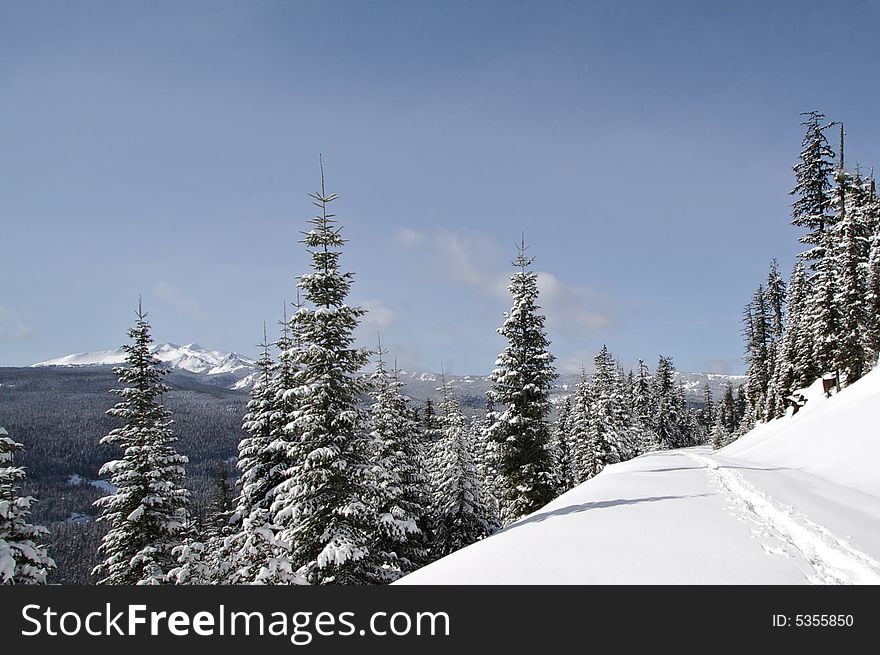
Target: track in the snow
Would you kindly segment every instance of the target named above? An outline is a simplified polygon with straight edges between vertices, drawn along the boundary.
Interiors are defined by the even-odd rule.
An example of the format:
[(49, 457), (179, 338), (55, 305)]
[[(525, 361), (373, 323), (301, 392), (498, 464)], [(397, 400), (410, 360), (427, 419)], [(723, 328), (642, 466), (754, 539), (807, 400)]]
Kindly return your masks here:
[(683, 450), (682, 453), (704, 466), (723, 494), (742, 510), (743, 515), (757, 524), (768, 534), (808, 562), (813, 572), (807, 576), (809, 582), (816, 584), (880, 584), (880, 563), (867, 555), (853, 548), (830, 531), (792, 508), (775, 501), (748, 482), (734, 470), (726, 467), (710, 457), (690, 450)]

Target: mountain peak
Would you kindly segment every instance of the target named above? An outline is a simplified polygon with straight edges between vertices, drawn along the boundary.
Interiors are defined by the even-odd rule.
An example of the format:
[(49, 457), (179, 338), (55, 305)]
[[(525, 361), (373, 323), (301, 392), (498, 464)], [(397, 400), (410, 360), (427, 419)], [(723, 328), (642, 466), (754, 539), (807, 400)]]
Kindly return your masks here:
[[(208, 375), (230, 374), (240, 371), (246, 375), (253, 371), (254, 361), (237, 354), (208, 350), (196, 343), (192, 343), (182, 346), (172, 343), (164, 343), (154, 346), (152, 350), (156, 357), (170, 367)], [(79, 367), (117, 365), (124, 362), (126, 355), (121, 347), (111, 350), (73, 354), (33, 364), (32, 367)]]

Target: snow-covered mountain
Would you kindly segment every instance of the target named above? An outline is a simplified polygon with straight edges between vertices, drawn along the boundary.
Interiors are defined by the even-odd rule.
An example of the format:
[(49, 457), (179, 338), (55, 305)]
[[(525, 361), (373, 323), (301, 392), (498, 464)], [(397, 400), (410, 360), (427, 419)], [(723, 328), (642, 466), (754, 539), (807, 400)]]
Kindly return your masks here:
[[(746, 381), (746, 376), (705, 373), (675, 372), (675, 381), (683, 385), (686, 397), (691, 403), (702, 403), (704, 396), (704, 386), (708, 384), (716, 403), (721, 398), (725, 385), (730, 383), (735, 389)], [(466, 400), (471, 399), (483, 407), (486, 393), (491, 386), (491, 379), (485, 375), (469, 375), (463, 376), (446, 374), (446, 380), (453, 390)], [(408, 395), (415, 399), (435, 398), (442, 379), (441, 374), (435, 373), (401, 371), (401, 379), (406, 385)], [(580, 374), (560, 374), (554, 383), (551, 393), (551, 401), (556, 402), (573, 391), (580, 380)]]
[(651, 453), (611, 467), (497, 534), (461, 550), (403, 578), (398, 584), (829, 584), (880, 583), (880, 439), (880, 369), (876, 369), (862, 379), (828, 399), (822, 391), (821, 380), (804, 392), (808, 402), (797, 414), (765, 423), (716, 453), (706, 447)]
[[(248, 376), (254, 369), (255, 365), (253, 361), (236, 353), (226, 353), (206, 349), (194, 343), (181, 346), (170, 343), (155, 346), (153, 350), (157, 357), (172, 368), (210, 376), (241, 373)], [(74, 354), (34, 364), (31, 367), (71, 367), (117, 365), (125, 360), (125, 352), (120, 348), (112, 350)]]
[[(154, 351), (160, 360), (167, 363), (171, 368), (201, 375), (213, 376), (212, 382), (221, 384), (235, 390), (248, 391), (257, 379), (256, 367), (254, 361), (239, 354), (208, 350), (196, 344), (179, 345), (168, 343), (155, 346)], [(704, 385), (708, 384), (716, 402), (720, 399), (725, 384), (730, 383), (735, 388), (745, 382), (745, 376), (682, 372), (676, 372), (676, 380), (682, 384), (689, 402), (701, 403)], [(74, 354), (34, 364), (33, 367), (74, 367), (119, 365), (125, 360), (125, 352), (120, 348), (112, 350)], [(459, 375), (445, 374), (446, 381), (457, 394), (463, 398), (466, 406), (483, 408), (486, 393), (491, 386), (489, 375)], [(442, 377), (440, 373), (401, 371), (401, 378), (407, 387), (407, 395), (417, 401), (422, 401), (428, 398), (437, 399)], [(551, 394), (551, 400), (558, 400), (573, 390), (580, 379), (580, 375), (562, 374), (557, 379)]]

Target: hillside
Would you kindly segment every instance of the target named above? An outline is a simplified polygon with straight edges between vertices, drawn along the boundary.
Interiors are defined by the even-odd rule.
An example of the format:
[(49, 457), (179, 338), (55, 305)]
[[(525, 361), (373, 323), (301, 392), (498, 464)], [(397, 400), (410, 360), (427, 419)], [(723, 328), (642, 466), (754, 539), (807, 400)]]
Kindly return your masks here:
[(807, 391), (808, 404), (796, 415), (763, 424), (728, 447), (714, 453), (705, 447), (648, 454), (613, 466), (500, 533), (457, 552), (402, 579), (399, 584), (630, 584), (723, 584), (880, 583), (880, 477), (876, 474), (880, 455), (880, 369), (876, 369), (860, 381), (829, 399), (815, 385)]

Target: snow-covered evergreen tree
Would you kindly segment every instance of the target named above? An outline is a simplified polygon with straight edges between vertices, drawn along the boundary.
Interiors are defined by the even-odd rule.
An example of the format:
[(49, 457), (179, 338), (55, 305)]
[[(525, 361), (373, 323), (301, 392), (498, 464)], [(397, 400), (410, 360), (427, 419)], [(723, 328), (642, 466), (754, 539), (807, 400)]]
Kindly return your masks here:
[(718, 419), (712, 429), (711, 435), (713, 449), (717, 450), (727, 445), (730, 439), (730, 435), (720, 414), (719, 415)]
[[(778, 352), (778, 356), (775, 388), (783, 399), (791, 394), (794, 390), (808, 386), (820, 374), (813, 360), (813, 335), (810, 312), (811, 304), (811, 288), (803, 263), (799, 261), (795, 265), (788, 287), (788, 311), (784, 332)], [(776, 417), (781, 416), (780, 407), (782, 403), (778, 401)]]
[(567, 395), (559, 406), (553, 432), (556, 474), (558, 479), (560, 492), (567, 491), (575, 485), (575, 475), (570, 433), (570, 429), (573, 418), (573, 408), (572, 395)]
[(604, 345), (594, 359), (595, 369), (592, 380), (592, 404), (590, 414), (588, 441), (593, 449), (593, 453), (589, 460), (588, 477), (592, 477), (600, 472), (608, 465), (628, 459), (630, 451), (626, 429), (626, 419), (625, 404), (621, 385), (616, 373), (616, 363)]
[(771, 312), (767, 302), (763, 285), (755, 291), (752, 301), (745, 308), (743, 320), (743, 332), (746, 342), (746, 353), (745, 358), (748, 365), (748, 373), (747, 391), (749, 401), (752, 405), (758, 418), (762, 420), (766, 407), (766, 400), (771, 369), (769, 355), (769, 348), (771, 341), (772, 321)]
[(880, 351), (880, 221), (877, 221), (873, 230), (870, 242), (869, 253), (866, 276), (866, 290), (865, 299), (868, 323), (866, 337), (869, 355), (869, 365), (876, 365)]
[(632, 408), (631, 413), (633, 421), (639, 432), (639, 453), (649, 452), (657, 448), (656, 436), (652, 429), (654, 417), (656, 413), (656, 398), (654, 397), (649, 370), (644, 361), (640, 359), (638, 363), (638, 371), (634, 377), (632, 396)]
[(582, 371), (580, 380), (573, 396), (572, 405), (569, 421), (569, 430), (572, 453), (572, 466), (575, 484), (580, 484), (591, 477), (591, 472), (596, 470), (595, 457), (595, 445), (592, 440), (593, 433), (590, 428), (593, 402), (592, 395), (592, 387), (585, 371)]
[(707, 381), (703, 388), (703, 406), (699, 413), (699, 421), (705, 432), (709, 434), (712, 430), (715, 424), (715, 410), (712, 391)]
[(167, 572), (177, 564), (172, 550), (186, 539), (188, 491), (182, 486), (187, 458), (175, 451), (171, 415), (162, 403), (162, 396), (170, 390), (161, 380), (168, 370), (152, 352), (152, 338), (146, 316), (139, 303), (135, 325), (128, 333), (133, 342), (125, 345), (126, 365), (113, 369), (124, 388), (111, 391), (123, 398), (106, 414), (124, 420), (125, 426), (112, 430), (100, 443), (120, 447), (123, 459), (110, 461), (101, 468), (100, 475), (107, 475), (117, 491), (94, 502), (102, 512), (98, 520), (108, 525), (99, 550), (105, 559), (92, 572), (99, 577), (99, 584), (161, 584), (167, 582)]
[(778, 260), (774, 258), (771, 262), (767, 283), (765, 298), (770, 316), (770, 336), (771, 340), (779, 340), (783, 335), (785, 323), (785, 307), (787, 296), (787, 287), (779, 272)]
[(834, 219), (831, 211), (833, 200), (830, 178), (834, 169), (832, 161), (834, 156), (824, 132), (827, 127), (824, 114), (814, 111), (803, 113), (805, 132), (799, 161), (794, 168), (797, 183), (791, 193), (796, 199), (792, 206), (792, 224), (808, 231), (800, 238), (801, 242), (810, 246), (802, 255), (804, 259), (813, 262), (821, 259), (825, 250), (824, 233), (826, 228), (832, 224)]
[(655, 414), (652, 421), (652, 428), (656, 436), (658, 447), (662, 449), (673, 449), (683, 446), (685, 436), (682, 429), (682, 417), (680, 413), (680, 404), (674, 380), (675, 370), (671, 357), (661, 356), (652, 381), (652, 393), (655, 399)]
[(436, 498), (436, 511), (432, 530), (434, 558), (442, 557), (492, 534), (498, 528), (485, 504), (485, 496), (476, 473), (473, 454), (473, 446), (470, 442), (468, 430), (457, 399), (444, 379), (442, 389), (442, 400), (439, 410), (440, 436), (435, 453), (437, 463), (433, 487)]
[(477, 475), (484, 493), (486, 506), (490, 514), (496, 521), (500, 521), (500, 505), (497, 488), (497, 463), (498, 459), (495, 452), (495, 444), (488, 436), (488, 429), (495, 411), (495, 405), (487, 395), (485, 412), (482, 418), (475, 418), (471, 423), (471, 441), (474, 445), (474, 458)]
[(381, 576), (376, 582), (389, 582), (412, 571), (427, 562), (427, 535), (423, 521), (428, 515), (428, 499), (429, 489), (426, 474), (426, 463), (419, 429), (410, 410), (408, 400), (404, 397), (398, 371), (387, 372), (380, 343), (376, 371), (372, 378), (375, 401), (371, 407), (372, 467), (373, 494), (372, 503), (376, 510), (376, 523), (372, 547), (374, 554), (382, 563)]
[(209, 546), (193, 537), (187, 537), (182, 544), (175, 546), (172, 552), (176, 563), (167, 573), (167, 583), (182, 585), (199, 585), (212, 584), (216, 578), (214, 566), (209, 552), (212, 547), (219, 546), (220, 542), (219, 537), (213, 538)]
[[(810, 297), (810, 306), (808, 310), (812, 334), (811, 339), (813, 347), (811, 361), (817, 367), (820, 374), (836, 371), (838, 343), (841, 332), (841, 320), (839, 300), (839, 278), (837, 274), (835, 258), (831, 256), (823, 256), (818, 262), (816, 274), (811, 278), (812, 286), (812, 293)], [(824, 252), (828, 252), (833, 247), (832, 230), (826, 230), (823, 236)]]
[(364, 410), (359, 407), (359, 399), (366, 390), (366, 382), (359, 372), (368, 362), (368, 352), (355, 347), (353, 333), (365, 311), (346, 304), (354, 274), (340, 270), (339, 261), (344, 240), (328, 206), (337, 196), (325, 192), (322, 170), (321, 191), (311, 195), (319, 212), (302, 240), (312, 259), (312, 272), (298, 278), (305, 302), (292, 317), (295, 363), (295, 386), (284, 391), (285, 398), (295, 398), (295, 410), (284, 432), (297, 438), (279, 439), (272, 447), (284, 450), (291, 467), (283, 473), (284, 481), (277, 487), (272, 508), (275, 523), (282, 526), (280, 539), (291, 546), (292, 560), (311, 584), (354, 584), (374, 582), (380, 574), (380, 565), (370, 551), (371, 531), (375, 523), (375, 513), (368, 500), (373, 494), (367, 457), (370, 447)]
[[(286, 373), (279, 370), (271, 356), (264, 325), (263, 351), (256, 363), (257, 375), (243, 422), (243, 429), (246, 435), (239, 443), (237, 464), (240, 475), (238, 482), (238, 495), (231, 522), (237, 528), (233, 534), (225, 538), (219, 564), (219, 581), (231, 584), (288, 584), (301, 582), (292, 565), (289, 545), (278, 538), (279, 527), (275, 524), (270, 510), (275, 488), (282, 480), (281, 473), (291, 468), (284, 448), (272, 448), (283, 431), (284, 414), (279, 411), (276, 398)], [(289, 350), (289, 345), (285, 340), (280, 346)]]
[(843, 384), (851, 384), (862, 376), (870, 359), (870, 348), (868, 343), (869, 325), (869, 309), (867, 301), (868, 237), (865, 212), (867, 201), (860, 179), (856, 179), (845, 191), (845, 195), (841, 205), (842, 217), (834, 228), (833, 251), (837, 277), (837, 299), (840, 331), (836, 338), (836, 352), (834, 367), (841, 375)]
[(14, 465), (14, 455), (23, 449), (23, 445), (10, 438), (6, 429), (0, 427), (0, 584), (46, 584), (47, 572), (56, 566), (43, 543), (48, 536), (48, 530), (43, 526), (29, 523), (31, 508), (36, 499), (31, 496), (22, 496), (18, 493), (26, 476), (24, 468)]
[(228, 478), (228, 474), (224, 464), (219, 470), (215, 482), (215, 489), (206, 520), (207, 536), (212, 537), (225, 538), (233, 532), (233, 527), (230, 523), (234, 509), (233, 499)]
[(553, 366), (554, 358), (548, 351), (549, 343), (544, 325), (545, 317), (538, 312), (538, 274), (528, 270), (534, 259), (526, 256), (526, 247), (523, 239), (513, 264), (520, 269), (511, 276), (509, 290), (513, 298), (513, 304), (497, 332), (507, 339), (508, 344), (497, 360), (491, 376), (492, 386), (488, 396), (498, 407), (488, 418), (487, 438), (492, 441), (497, 473), (497, 485), (503, 522), (508, 525), (523, 516), (539, 509), (555, 497), (558, 484), (554, 474), (548, 418), (551, 408), (549, 392), (556, 373)]
[(734, 395), (731, 383), (729, 381), (725, 384), (723, 394), (720, 402), (719, 402), (717, 419), (722, 425), (726, 434), (730, 434), (737, 428), (740, 418), (738, 414), (736, 401)]

